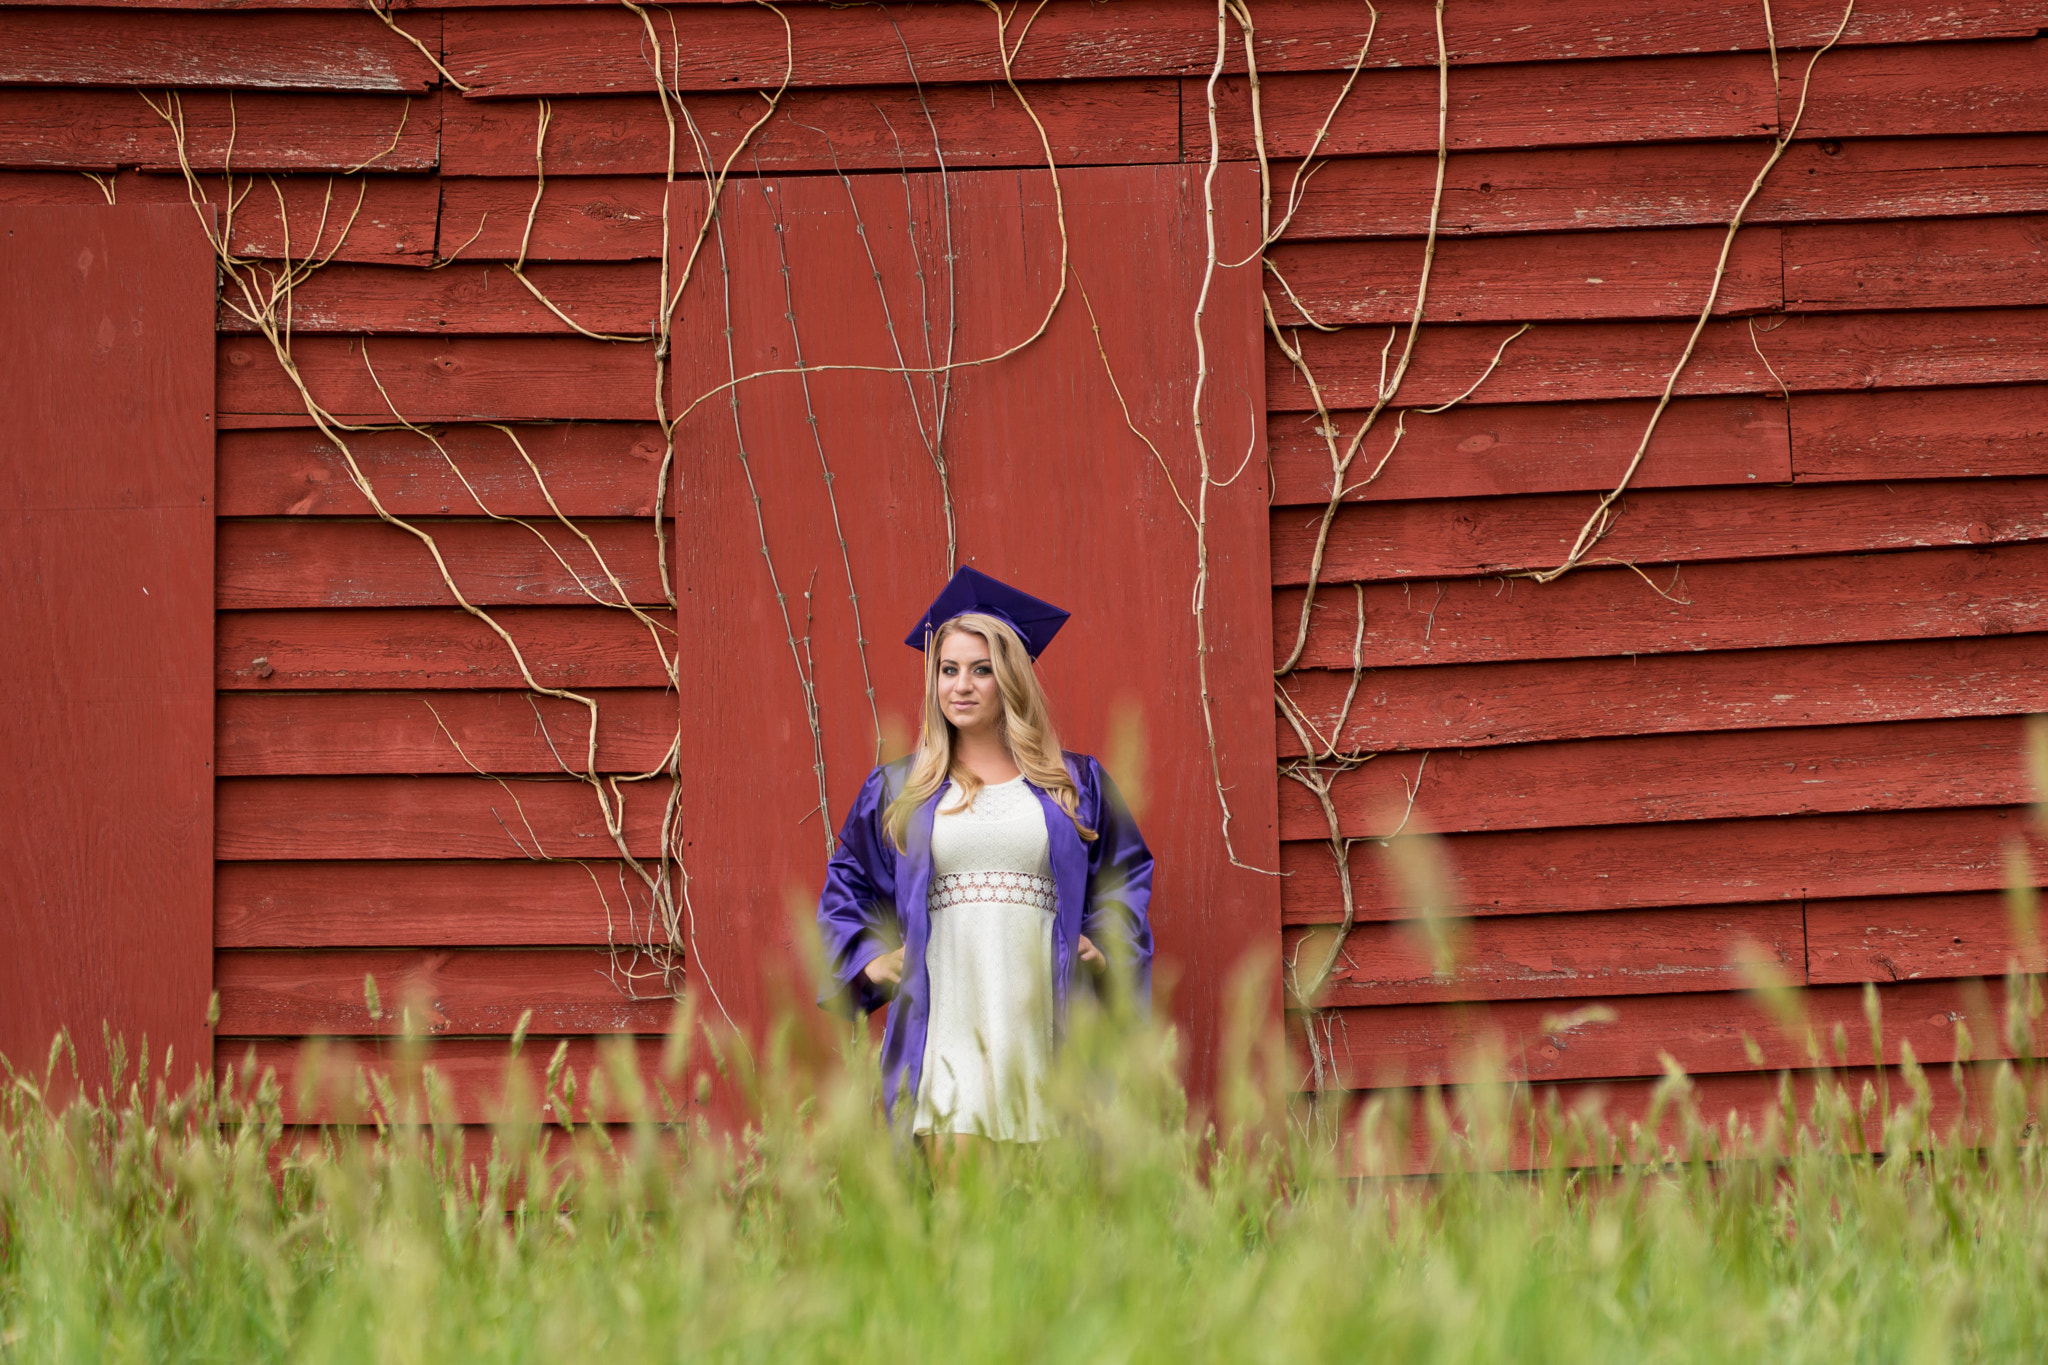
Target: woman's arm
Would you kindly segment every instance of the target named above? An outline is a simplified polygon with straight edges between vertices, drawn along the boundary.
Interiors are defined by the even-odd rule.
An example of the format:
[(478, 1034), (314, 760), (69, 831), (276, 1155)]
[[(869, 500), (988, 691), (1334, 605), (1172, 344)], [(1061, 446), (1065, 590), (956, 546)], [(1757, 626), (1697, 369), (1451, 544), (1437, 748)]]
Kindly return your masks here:
[(1127, 973), (1136, 1006), (1149, 1009), (1153, 941), (1149, 925), (1149, 901), (1154, 859), (1129, 809), (1111, 778), (1091, 757), (1085, 762), (1098, 793), (1094, 824), (1098, 838), (1089, 845), (1090, 873), (1081, 933), (1099, 949), (1114, 969)]
[(881, 831), (881, 816), (889, 799), (885, 770), (877, 767), (864, 784), (842, 826), (837, 848), (828, 862), (825, 885), (818, 905), (818, 922), (826, 963), (831, 975), (819, 999), (824, 1006), (847, 1005), (866, 1013), (881, 1007), (888, 999), (873, 976), (869, 965), (892, 954), (892, 939), (897, 939), (894, 903), (895, 852)]

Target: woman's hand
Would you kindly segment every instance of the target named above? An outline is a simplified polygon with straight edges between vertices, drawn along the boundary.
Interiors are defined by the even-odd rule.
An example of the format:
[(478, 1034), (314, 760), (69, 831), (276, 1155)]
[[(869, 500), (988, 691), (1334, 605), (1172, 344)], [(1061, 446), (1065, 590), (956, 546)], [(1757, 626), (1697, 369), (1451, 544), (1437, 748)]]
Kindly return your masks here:
[(1084, 934), (1079, 937), (1079, 953), (1081, 962), (1099, 972), (1107, 968), (1107, 960), (1099, 948)]
[(892, 994), (901, 981), (904, 965), (905, 949), (900, 947), (894, 951), (882, 954), (868, 962), (863, 969), (864, 974), (869, 982), (883, 989), (885, 993)]

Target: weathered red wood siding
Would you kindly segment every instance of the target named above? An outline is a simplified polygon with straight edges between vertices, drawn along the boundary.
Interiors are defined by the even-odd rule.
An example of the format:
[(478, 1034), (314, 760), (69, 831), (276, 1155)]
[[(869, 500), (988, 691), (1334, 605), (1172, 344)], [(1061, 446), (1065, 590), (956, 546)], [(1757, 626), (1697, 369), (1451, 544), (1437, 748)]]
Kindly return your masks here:
[[(1841, 18), (1833, 0), (1778, 0), (1776, 68), (1754, 3), (1450, 2), (1445, 11), (1450, 100), (1440, 235), (1398, 450), (1336, 515), (1293, 699), (1342, 749), (1383, 755), (1334, 784), (1342, 836), (1375, 836), (1415, 784), (1415, 826), (1438, 830), (1470, 927), (1450, 980), (1416, 954), (1405, 901), (1370, 842), (1350, 850), (1359, 921), (1328, 994), (1344, 1084), (1466, 1078), (1478, 1000), (1527, 1078), (1613, 1083), (1625, 1104), (1666, 1051), (1732, 1104), (1767, 1096), (1738, 1034), (1753, 1031), (1771, 1068), (1801, 1061), (1742, 994), (1736, 956), (1758, 953), (1815, 990), (1816, 1020), (1859, 1028), (1859, 982), (1871, 979), (1923, 1061), (1947, 1060), (1972, 976), (2001, 971), (2011, 949), (1996, 903), (2008, 846), (2028, 835), (2017, 717), (2048, 705), (2042, 563), (2048, 514), (2048, 4), (1866, 0), (1816, 68), (1800, 131), (1751, 204), (1712, 317), (1597, 559), (1548, 585), (1513, 576), (1558, 562), (1599, 493), (1618, 482), (1705, 298), (1725, 225), (1795, 109), (1810, 56)], [(648, 524), (659, 457), (650, 350), (581, 337), (506, 271), (513, 260), (583, 328), (644, 332), (660, 272), (668, 135), (634, 15), (610, 4), (399, 5), (394, 17), (466, 92), (360, 6), (189, 3), (0, 9), (0, 203), (101, 202), (97, 172), (122, 202), (185, 202), (176, 143), (135, 90), (178, 89), (191, 162), (218, 198), (222, 172), (261, 173), (232, 221), (231, 248), (258, 259), (334, 252), (294, 300), (294, 359), (307, 386), (342, 419), (430, 421), (475, 494), (420, 435), (378, 432), (353, 444), (389, 509), (445, 536), (477, 601), (500, 605), (539, 682), (602, 694), (601, 767), (642, 773), (666, 753), (674, 700), (641, 622), (591, 600), (589, 548), (478, 516), (551, 517), (533, 473), (489, 422), (516, 422), (561, 512), (581, 520), (632, 600), (668, 622)], [(491, 1036), (533, 1003), (536, 1035), (658, 1028), (666, 1015), (607, 980), (623, 902), (593, 805), (560, 772), (504, 645), (452, 604), (417, 542), (374, 520), (261, 339), (224, 311), (220, 336), (217, 941), (225, 1059), (253, 1038), (282, 1066), (298, 1033), (377, 1034), (360, 981), (425, 986), (448, 1031)], [(1347, 434), (1375, 399), (1389, 336), (1411, 312), (1436, 173), (1437, 47), (1428, 0), (1382, 3), (1371, 53), (1271, 261), (1270, 300)], [(1002, 89), (990, 12), (970, 3), (857, 8), (788, 4), (793, 88), (738, 170), (748, 176), (938, 170), (1030, 169), (1043, 163), (1038, 129)], [(1203, 162), (1216, 9), (1202, 0), (1051, 0), (1015, 59), (1056, 160), (1072, 167)], [(1280, 200), (1364, 39), (1363, 7), (1337, 0), (1253, 4), (1266, 150)], [(670, 4), (676, 57), (666, 69), (713, 158), (727, 154), (783, 73), (785, 30), (764, 8)], [(1267, 340), (1272, 635), (1288, 654), (1331, 471), (1308, 386)], [(1338, 922), (1341, 896), (1321, 807), (1278, 778), (1287, 934)], [(1221, 156), (1253, 157), (1246, 60), (1234, 28), (1219, 89)], [(581, 743), (574, 706), (539, 700), (553, 742)], [(1361, 448), (1352, 482), (1393, 444), (1391, 414)], [(629, 805), (628, 847), (657, 848), (660, 826)], [(522, 859), (529, 838), (599, 869)], [(1613, 1021), (1544, 1030), (1594, 1000)], [(546, 185), (529, 225), (541, 109)], [(1274, 722), (1283, 763), (1302, 752), (1292, 727)]]

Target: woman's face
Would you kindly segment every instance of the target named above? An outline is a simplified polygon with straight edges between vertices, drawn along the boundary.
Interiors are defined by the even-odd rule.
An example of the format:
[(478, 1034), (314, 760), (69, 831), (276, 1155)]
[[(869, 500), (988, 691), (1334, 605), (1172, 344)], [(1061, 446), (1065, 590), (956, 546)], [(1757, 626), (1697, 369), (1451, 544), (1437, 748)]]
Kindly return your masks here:
[(963, 734), (976, 735), (995, 732), (1002, 708), (987, 641), (980, 635), (959, 629), (948, 634), (939, 646), (937, 687), (940, 705), (947, 720)]

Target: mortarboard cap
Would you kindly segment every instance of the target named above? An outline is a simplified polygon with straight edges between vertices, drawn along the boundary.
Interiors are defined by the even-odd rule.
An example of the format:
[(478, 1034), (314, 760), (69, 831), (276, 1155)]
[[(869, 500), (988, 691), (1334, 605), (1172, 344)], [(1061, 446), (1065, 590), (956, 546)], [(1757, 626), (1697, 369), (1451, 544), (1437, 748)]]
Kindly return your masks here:
[(1008, 623), (1015, 629), (1034, 662), (1067, 620), (1071, 613), (1011, 587), (973, 568), (962, 565), (931, 605), (904, 643), (922, 651), (930, 634), (955, 616), (971, 612), (987, 613)]

